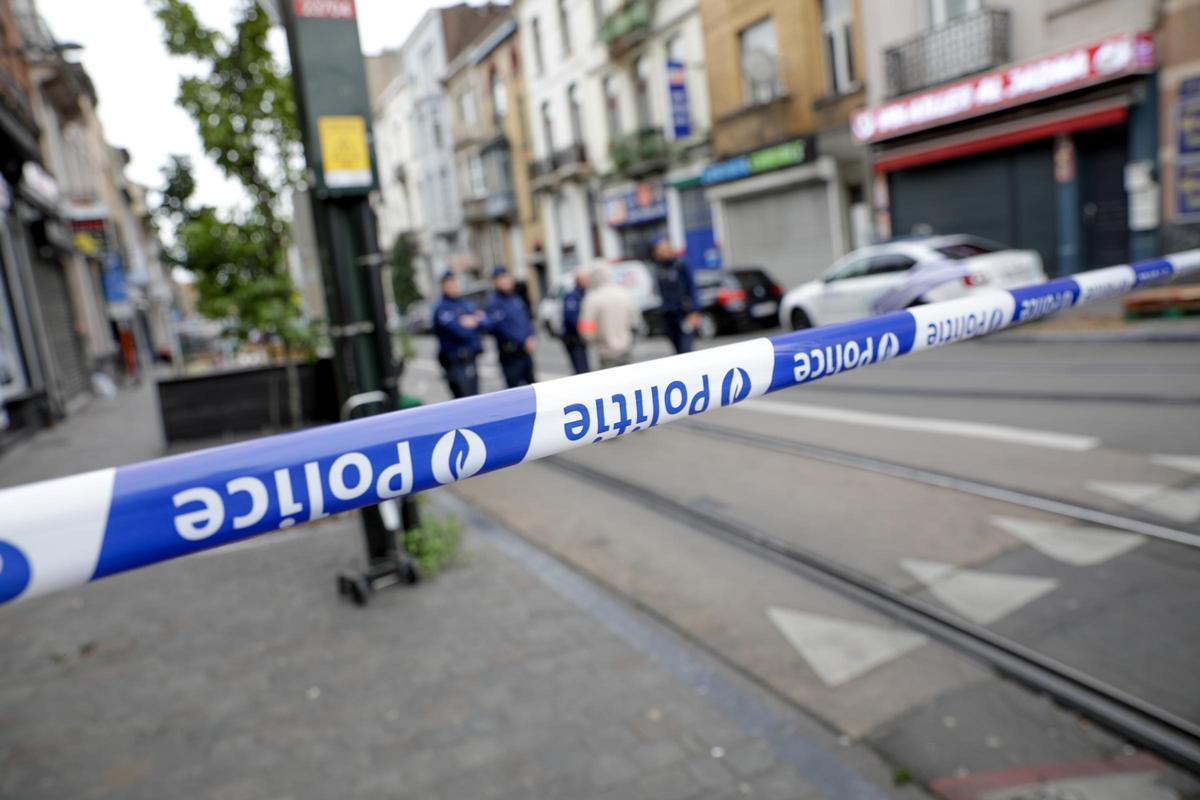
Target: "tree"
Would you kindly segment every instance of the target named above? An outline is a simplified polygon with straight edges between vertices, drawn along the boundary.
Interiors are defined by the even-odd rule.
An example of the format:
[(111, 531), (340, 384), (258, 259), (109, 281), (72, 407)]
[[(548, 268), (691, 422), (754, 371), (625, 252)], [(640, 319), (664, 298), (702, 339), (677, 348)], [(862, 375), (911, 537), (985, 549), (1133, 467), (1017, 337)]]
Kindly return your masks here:
[(284, 206), (285, 190), (300, 183), (300, 137), (290, 78), (275, 62), (266, 42), (271, 23), (256, 1), (244, 4), (231, 37), (203, 26), (187, 0), (150, 0), (151, 7), (163, 27), (166, 47), (172, 55), (191, 58), (201, 65), (203, 74), (181, 77), (177, 102), (194, 119), (205, 151), (226, 176), (239, 182), (247, 192), (250, 208), (224, 211), (193, 204), (195, 183), (190, 160), (174, 155), (163, 171), (165, 180), (159, 212), (176, 226), (175, 242), (167, 258), (195, 275), (200, 313), (226, 323), (229, 332), (244, 340), (259, 335), (281, 342), (288, 350), (311, 343), (311, 329), (303, 323), (299, 299), (286, 270), (287, 225)]
[(418, 252), (418, 246), (414, 237), (409, 233), (399, 233), (395, 239), (392, 249), (392, 287), (397, 310), (402, 314), (415, 302), (423, 298), (416, 285), (416, 259)]

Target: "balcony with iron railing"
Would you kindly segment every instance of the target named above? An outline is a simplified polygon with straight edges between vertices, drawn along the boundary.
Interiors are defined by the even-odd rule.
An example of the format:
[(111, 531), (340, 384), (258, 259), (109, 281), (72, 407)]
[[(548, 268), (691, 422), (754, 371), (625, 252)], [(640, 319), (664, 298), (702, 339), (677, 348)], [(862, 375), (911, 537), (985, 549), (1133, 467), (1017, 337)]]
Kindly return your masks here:
[(655, 7), (655, 0), (624, 0), (618, 8), (606, 16), (600, 28), (599, 37), (608, 47), (610, 58), (615, 58), (640, 44), (648, 38), (652, 32)]
[(893, 97), (914, 92), (1002, 65), (1010, 60), (1011, 23), (1008, 9), (989, 7), (965, 14), (924, 32), (885, 51), (885, 60), (888, 94)]
[(650, 172), (666, 169), (669, 158), (669, 150), (662, 128), (648, 127), (614, 138), (610, 143), (609, 152), (614, 171), (626, 177), (635, 178)]

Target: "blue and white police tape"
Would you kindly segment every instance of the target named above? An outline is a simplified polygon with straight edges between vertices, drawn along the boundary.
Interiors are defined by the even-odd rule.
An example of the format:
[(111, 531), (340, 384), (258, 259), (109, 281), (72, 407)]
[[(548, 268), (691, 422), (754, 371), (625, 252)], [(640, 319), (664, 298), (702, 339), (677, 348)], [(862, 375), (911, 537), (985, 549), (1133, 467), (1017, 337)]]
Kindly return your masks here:
[(1156, 260), (1098, 270), (1013, 290), (981, 291), (962, 298), (863, 320), (747, 341), (653, 361), (223, 447), (23, 486), (0, 492), (0, 603), (42, 594), (441, 485), (637, 431), (914, 352), (975, 337), (1200, 269), (1200, 249)]

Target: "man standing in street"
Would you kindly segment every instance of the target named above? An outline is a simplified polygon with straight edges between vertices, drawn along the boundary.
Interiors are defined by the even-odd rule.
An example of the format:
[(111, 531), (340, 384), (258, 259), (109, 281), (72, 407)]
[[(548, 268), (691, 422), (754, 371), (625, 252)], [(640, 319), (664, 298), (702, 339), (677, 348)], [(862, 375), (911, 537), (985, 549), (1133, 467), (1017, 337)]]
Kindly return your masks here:
[(478, 383), (477, 358), (482, 350), (480, 330), (486, 319), (483, 313), (475, 308), (472, 302), (460, 296), (461, 289), (458, 277), (448, 270), (441, 278), (442, 298), (434, 309), (433, 318), (433, 330), (439, 342), (439, 361), (444, 371), (449, 388), (455, 399), (478, 394)]
[(492, 272), (494, 289), (486, 304), (487, 328), (496, 339), (500, 362), (507, 386), (511, 388), (535, 383), (532, 355), (536, 348), (537, 340), (525, 301), (516, 293), (514, 279), (504, 266), (496, 266)]
[(588, 278), (589, 289), (581, 302), (578, 330), (583, 338), (596, 346), (602, 369), (630, 364), (636, 330), (642, 322), (641, 312), (631, 293), (620, 285), (609, 281), (609, 268), (605, 262), (597, 262), (592, 268)]
[(587, 346), (578, 329), (581, 305), (587, 290), (587, 272), (581, 268), (575, 271), (575, 287), (563, 298), (562, 313), (562, 339), (575, 374), (581, 374), (590, 371)]
[(662, 301), (661, 309), (666, 332), (678, 354), (692, 351), (693, 335), (700, 321), (700, 304), (696, 283), (690, 266), (677, 257), (676, 253), (666, 236), (659, 236), (653, 242), (652, 253), (659, 290)]

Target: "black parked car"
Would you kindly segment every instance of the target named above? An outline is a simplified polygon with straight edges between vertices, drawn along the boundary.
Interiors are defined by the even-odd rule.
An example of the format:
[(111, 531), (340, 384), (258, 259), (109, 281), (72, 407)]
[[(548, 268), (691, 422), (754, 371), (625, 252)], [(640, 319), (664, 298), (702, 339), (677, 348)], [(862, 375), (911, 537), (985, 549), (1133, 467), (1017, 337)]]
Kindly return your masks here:
[(701, 320), (697, 334), (701, 338), (711, 338), (715, 335), (775, 326), (778, 322), (778, 305), (782, 292), (781, 286), (760, 267), (695, 270), (701, 304)]

